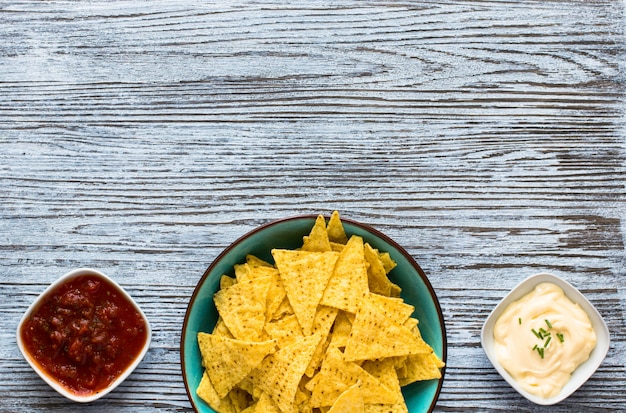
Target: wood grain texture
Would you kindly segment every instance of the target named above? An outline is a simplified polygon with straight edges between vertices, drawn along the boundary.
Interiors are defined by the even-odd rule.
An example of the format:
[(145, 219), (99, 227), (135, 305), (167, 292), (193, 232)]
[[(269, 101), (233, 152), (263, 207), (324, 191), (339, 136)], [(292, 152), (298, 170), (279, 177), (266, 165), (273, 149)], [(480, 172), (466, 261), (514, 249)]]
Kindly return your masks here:
[[(203, 271), (227, 244), (264, 222), (303, 213), (327, 213), (337, 208), (344, 216), (371, 224), (402, 244), (427, 272), (443, 307), (448, 339), (448, 367), (436, 412), (555, 412), (622, 411), (626, 403), (626, 119), (626, 19), (622, 1), (493, 1), (356, 2), (132, 1), (0, 1), (0, 287), (3, 322), (0, 328), (0, 411), (127, 412), (190, 411), (179, 366), (179, 337), (187, 302)], [(27, 306), (49, 283), (72, 268), (90, 266), (111, 275), (135, 297), (151, 321), (154, 333), (151, 349), (135, 373), (110, 396), (90, 405), (73, 405), (52, 391), (26, 364), (15, 345), (15, 328)], [(532, 405), (510, 389), (489, 363), (480, 346), (480, 329), (486, 317), (507, 291), (528, 275), (545, 270), (560, 275), (580, 289), (605, 317), (611, 332), (611, 350), (598, 372), (568, 400), (549, 408)]]

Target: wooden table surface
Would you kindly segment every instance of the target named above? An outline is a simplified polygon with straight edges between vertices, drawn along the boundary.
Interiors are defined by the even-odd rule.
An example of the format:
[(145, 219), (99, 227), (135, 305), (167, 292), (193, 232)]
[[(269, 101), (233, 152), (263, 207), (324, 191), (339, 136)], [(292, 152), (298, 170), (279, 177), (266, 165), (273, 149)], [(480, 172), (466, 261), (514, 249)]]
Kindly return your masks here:
[[(624, 411), (626, 404), (626, 119), (626, 9), (623, 1), (447, 1), (443, 2), (221, 1), (0, 1), (0, 276), (2, 324), (0, 328), (0, 412), (62, 411), (111, 412), (191, 411), (180, 372), (179, 347), (181, 328), (188, 301), (205, 268), (230, 242), (263, 223), (293, 215), (339, 211), (342, 216), (370, 224), (403, 245), (425, 270), (440, 300), (447, 328), (448, 364), (436, 411), (506, 411), (571, 412)], [(35, 374), (21, 356), (15, 342), (16, 327), (27, 306), (56, 278), (76, 267), (91, 267), (107, 273), (131, 293), (149, 317), (154, 331), (151, 348), (134, 374), (109, 396), (89, 405), (76, 405), (59, 396)], [(606, 360), (588, 382), (567, 400), (550, 408), (533, 405), (511, 389), (490, 364), (480, 345), (480, 329), (488, 314), (511, 287), (535, 272), (556, 273), (579, 288), (604, 316), (612, 335)]]

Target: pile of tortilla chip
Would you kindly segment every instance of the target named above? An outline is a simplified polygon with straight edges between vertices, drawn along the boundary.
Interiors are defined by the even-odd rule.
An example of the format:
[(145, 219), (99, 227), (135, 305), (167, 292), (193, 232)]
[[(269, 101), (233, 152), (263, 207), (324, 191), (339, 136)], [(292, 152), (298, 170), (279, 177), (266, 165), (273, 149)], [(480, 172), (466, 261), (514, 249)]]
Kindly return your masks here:
[(387, 274), (396, 265), (388, 254), (374, 249), (359, 236), (348, 237), (336, 210), (327, 222), (320, 214), (309, 235), (304, 237), (302, 248), (295, 250), (273, 249), (274, 265), (250, 255), (234, 268), (235, 277), (222, 276), (220, 289), (213, 298), (220, 317), (212, 333), (198, 333), (198, 340), (205, 372), (196, 393), (216, 411), (222, 413), (241, 412), (250, 413), (343, 412), (408, 412), (400, 387), (416, 381), (440, 378), (444, 363), (421, 337), (417, 319), (412, 318), (414, 307), (400, 299), (400, 288), (388, 279)]

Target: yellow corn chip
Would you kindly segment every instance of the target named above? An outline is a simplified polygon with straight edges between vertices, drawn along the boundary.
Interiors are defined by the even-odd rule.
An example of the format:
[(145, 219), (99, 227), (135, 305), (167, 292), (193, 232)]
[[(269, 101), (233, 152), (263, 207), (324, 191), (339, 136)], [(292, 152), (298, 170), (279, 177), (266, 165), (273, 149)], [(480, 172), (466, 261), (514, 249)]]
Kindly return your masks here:
[(393, 260), (388, 252), (379, 252), (379, 257), (383, 265), (386, 272), (387, 273), (388, 273), (394, 268), (397, 266), (396, 262), (394, 261)]
[(226, 275), (223, 275), (220, 279), (220, 289), (225, 289), (233, 285), (237, 282), (236, 279), (230, 277)]
[(266, 308), (266, 322), (269, 322), (281, 304), (286, 295), (285, 289), (281, 280), (277, 269), (273, 267), (263, 266), (253, 266), (248, 264), (244, 264), (248, 267), (246, 274), (246, 279), (248, 281), (259, 278), (263, 279), (267, 277), (271, 278), (269, 289), (267, 293)]
[(343, 311), (340, 311), (337, 316), (333, 329), (331, 337), (331, 344), (338, 348), (342, 348), (346, 346), (347, 340), (350, 333), (352, 329), (352, 323), (351, 319), (354, 319), (354, 317), (351, 313), (347, 313)]
[(336, 252), (340, 252), (345, 248), (345, 244), (341, 244), (333, 242), (330, 243), (331, 247), (331, 250)]
[(248, 281), (249, 277), (248, 273), (250, 268), (248, 264), (238, 264), (234, 265), (235, 278), (237, 282), (241, 282)]
[(254, 410), (254, 413), (281, 413), (280, 411), (269, 395), (267, 393), (263, 392), (259, 398)]
[(379, 252), (367, 243), (364, 246), (364, 252), (365, 258), (369, 264), (367, 272), (369, 289), (371, 292), (385, 296), (390, 296), (391, 294), (392, 283), (388, 278), (386, 269), (380, 258)]
[(230, 398), (226, 397), (222, 399), (217, 394), (208, 376), (205, 371), (202, 377), (199, 385), (196, 390), (196, 394), (210, 406), (215, 410), (221, 413), (237, 413), (233, 404)]
[(253, 403), (240, 412), (241, 413), (254, 413), (256, 408), (256, 404), (258, 403)]
[(251, 396), (247, 392), (243, 390), (238, 388), (234, 388), (228, 395), (228, 397), (231, 401), (235, 409), (235, 411), (240, 413), (248, 406), (253, 403)]
[(330, 242), (344, 245), (347, 243), (348, 239), (339, 215), (338, 211), (333, 211), (327, 225), (326, 229)]
[(401, 386), (404, 386), (417, 381), (436, 379), (442, 378), (440, 369), (444, 367), (445, 363), (433, 352), (422, 354), (411, 355), (407, 357), (404, 367), (401, 371), (403, 372), (402, 377), (399, 377), (399, 382)]
[(305, 335), (311, 335), (316, 311), (327, 284), (332, 275), (339, 254), (331, 251), (325, 252), (316, 252), (275, 249), (272, 253), (287, 295)]
[(199, 332), (198, 339), (203, 365), (220, 399), (225, 397), (238, 383), (248, 375), (253, 368), (257, 367), (266, 356), (275, 350), (275, 341), (255, 342), (237, 340), (221, 336)]
[(358, 382), (347, 389), (338, 397), (328, 412), (329, 413), (365, 413), (365, 405), (360, 383)]
[(409, 413), (405, 403), (403, 402), (401, 403), (397, 403), (392, 405), (378, 404), (365, 404), (365, 413)]
[(275, 267), (259, 266), (252, 266), (248, 264), (244, 264), (248, 267), (248, 277), (251, 279), (263, 278), (268, 277), (278, 277), (278, 271)]
[(396, 402), (397, 397), (394, 392), (382, 385), (380, 381), (371, 375), (355, 363), (345, 361), (340, 350), (335, 347), (330, 346), (321, 367), (320, 371), (315, 378), (316, 382), (311, 397), (311, 407), (332, 406), (337, 398), (352, 385), (361, 382), (361, 386), (365, 403), (378, 403), (391, 404)]
[(222, 318), (218, 316), (218, 319), (214, 328), (212, 334), (217, 335), (218, 335), (230, 338), (234, 338), (234, 337), (230, 332), (224, 323)]
[[(417, 328), (419, 321), (418, 319), (411, 317), (405, 321), (403, 325), (407, 328), (412, 331)], [(419, 329), (418, 331), (418, 336), (421, 337), (421, 336), (419, 333)]]
[(278, 307), (273, 313), (270, 320), (277, 320), (284, 317), (288, 315), (294, 315), (294, 311), (285, 293), (285, 295), (283, 299)]
[(401, 389), (398, 382), (398, 378), (395, 367), (395, 362), (394, 358), (384, 358), (386, 359), (370, 360), (363, 361), (362, 367), (363, 369), (381, 381), (381, 383), (401, 397)]
[(294, 404), (295, 404), (296, 408), (299, 413), (312, 412), (312, 408), (309, 402), (312, 393), (305, 388), (306, 383), (304, 378), (300, 383), (297, 391)]
[(293, 412), (295, 409), (294, 405), (296, 393), (300, 382), (308, 365), (312, 355), (321, 337), (316, 334), (304, 338), (290, 345), (279, 350), (273, 354), (265, 358), (261, 365), (251, 372), (250, 377), (253, 384), (269, 395), (279, 408), (284, 412)]
[(262, 266), (269, 267), (273, 267), (273, 265), (260, 258), (256, 256), (251, 254), (247, 254), (246, 257), (246, 263), (250, 265), (251, 267)]
[(400, 297), (402, 289), (397, 285), (392, 283), (391, 286), (390, 296), (393, 297)]
[(399, 324), (404, 324), (409, 318), (415, 310), (413, 306), (406, 303), (400, 298), (391, 297), (387, 297), (376, 294), (369, 293), (366, 298), (369, 300), (381, 309), (386, 316), (392, 319)]
[(368, 290), (367, 268), (364, 256), (364, 248), (363, 239), (358, 236), (352, 236), (339, 256), (336, 263), (333, 274), (329, 281), (321, 301), (321, 304), (350, 312), (355, 313), (362, 297)]
[(326, 225), (324, 217), (321, 215), (319, 215), (309, 235), (303, 237), (303, 243), (302, 250), (305, 251), (322, 252), (331, 251), (330, 243), (326, 229)]
[(315, 318), (313, 328), (313, 333), (321, 335), (321, 339), (312, 356), (309, 364), (304, 374), (308, 377), (312, 377), (320, 365), (326, 352), (327, 347), (329, 343), (330, 332), (339, 310), (329, 307), (323, 306), (319, 306)]
[(236, 339), (247, 341), (260, 341), (262, 336), (264, 326), (266, 317), (266, 300), (271, 281), (270, 277), (263, 279), (258, 279), (251, 281), (237, 283), (225, 289), (218, 291), (214, 296), (214, 301), (217, 309), (226, 326)]
[(271, 338), (276, 340), (279, 348), (285, 347), (295, 342), (304, 337), (302, 330), (296, 316), (292, 314), (270, 322), (266, 323), (264, 328)]
[(365, 295), (357, 312), (352, 328), (351, 334), (347, 341), (345, 349), (345, 359), (349, 361), (375, 359), (413, 354), (420, 354), (429, 353), (432, 349), (420, 337), (416, 337), (410, 330), (390, 318), (371, 300), (369, 295)]

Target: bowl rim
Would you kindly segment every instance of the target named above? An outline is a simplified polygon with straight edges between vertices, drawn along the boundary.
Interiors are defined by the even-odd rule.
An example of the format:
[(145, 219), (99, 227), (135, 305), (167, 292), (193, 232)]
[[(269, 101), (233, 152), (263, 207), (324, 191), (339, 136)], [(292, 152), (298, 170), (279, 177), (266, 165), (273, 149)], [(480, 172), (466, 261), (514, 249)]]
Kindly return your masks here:
[[(59, 393), (70, 400), (81, 403), (86, 403), (94, 401), (108, 394), (124, 381), (135, 369), (143, 359), (149, 348), (152, 338), (152, 331), (150, 323), (144, 312), (126, 290), (110, 277), (99, 271), (91, 268), (84, 267), (72, 270), (59, 277), (54, 281), (35, 299), (24, 313), (17, 327), (16, 336), (17, 345), (24, 358), (35, 372), (51, 387)], [(52, 377), (46, 374), (25, 348), (21, 336), (21, 330), (24, 323), (47, 295), (53, 290), (62, 284), (83, 275), (94, 275), (106, 280), (114, 286), (139, 313), (145, 322), (147, 333), (146, 342), (132, 363), (111, 383), (102, 391), (87, 395), (82, 396), (73, 393)]]
[[(187, 377), (187, 369), (185, 361), (185, 339), (189, 317), (200, 290), (209, 275), (222, 259), (239, 244), (251, 236), (268, 228), (289, 222), (303, 220), (314, 220), (321, 215), (328, 221), (329, 216), (325, 214), (301, 214), (270, 221), (260, 225), (240, 236), (215, 257), (196, 284), (185, 313), (180, 342), (180, 364), (185, 388), (188, 398), (194, 411), (199, 411), (194, 401)], [(370, 225), (342, 216), (341, 221), (366, 231), (383, 240), (395, 248), (416, 270), (426, 286), (436, 308), (442, 339), (442, 350), (441, 359), (447, 364), (447, 333), (442, 309), (440, 303), (433, 287), (425, 273), (416, 261), (401, 245), (385, 234)], [(427, 412), (432, 412), (439, 398), (442, 388), (446, 370), (445, 365), (441, 370), (441, 376), (438, 380), (438, 384)]]
[[(539, 405), (552, 405), (560, 402), (569, 397), (591, 377), (599, 367), (605, 358), (610, 346), (610, 333), (606, 323), (602, 316), (595, 307), (578, 289), (561, 277), (547, 272), (541, 272), (529, 276), (520, 282), (505, 295), (487, 317), (481, 329), (481, 347), (492, 365), (511, 387), (528, 400)], [(508, 305), (532, 291), (541, 282), (550, 282), (562, 288), (565, 294), (570, 300), (579, 305), (587, 314), (596, 332), (597, 342), (588, 359), (579, 365), (568, 382), (555, 397), (545, 398), (531, 394), (521, 387), (498, 361), (494, 351), (493, 329), (496, 321)]]

